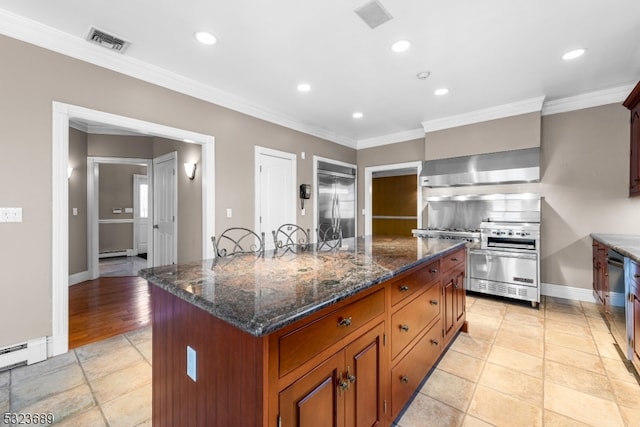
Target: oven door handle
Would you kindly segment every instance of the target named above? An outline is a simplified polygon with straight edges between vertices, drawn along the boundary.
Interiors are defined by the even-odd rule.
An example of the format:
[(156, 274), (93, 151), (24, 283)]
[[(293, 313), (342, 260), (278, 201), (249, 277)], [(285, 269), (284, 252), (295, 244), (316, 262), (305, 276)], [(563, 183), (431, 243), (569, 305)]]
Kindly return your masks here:
[(521, 259), (528, 259), (535, 260), (538, 256), (534, 253), (526, 253), (504, 252), (494, 250), (478, 249), (469, 249), (469, 255), (476, 254), (486, 256), (490, 256), (507, 257)]

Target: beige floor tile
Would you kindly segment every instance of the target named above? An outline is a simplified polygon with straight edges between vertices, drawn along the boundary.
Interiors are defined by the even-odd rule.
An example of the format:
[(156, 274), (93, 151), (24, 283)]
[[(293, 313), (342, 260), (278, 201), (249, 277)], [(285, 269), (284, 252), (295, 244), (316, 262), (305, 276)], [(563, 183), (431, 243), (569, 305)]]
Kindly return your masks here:
[(614, 401), (613, 391), (606, 375), (599, 374), (569, 365), (559, 363), (554, 361), (546, 360), (544, 366), (544, 377), (546, 382), (550, 382), (577, 390), (599, 398)]
[(625, 426), (631, 426), (635, 427), (640, 426), (640, 409), (632, 408), (628, 408), (623, 406), (619, 406), (619, 407)]
[(581, 325), (575, 323), (571, 323), (553, 319), (548, 319), (545, 324), (546, 331), (552, 331), (564, 333), (578, 336), (587, 337), (591, 338), (591, 331), (587, 322)]
[(466, 415), (464, 419), (461, 427), (492, 427), (493, 425), (485, 422), (475, 417), (468, 415)]
[(544, 319), (544, 309), (531, 307), (531, 305), (527, 303), (515, 303), (509, 304), (507, 308), (507, 315), (511, 313), (512, 314), (518, 313), (536, 317)]
[(24, 408), (29, 406), (52, 395), (69, 390), (86, 383), (82, 370), (78, 364), (72, 364), (37, 378), (33, 378), (21, 382), (11, 387), (11, 411), (20, 411)]
[(634, 373), (633, 368), (630, 364), (630, 362), (626, 363), (619, 357), (617, 359), (604, 357), (601, 359), (606, 372), (610, 379), (614, 379), (618, 380), (632, 383), (637, 385), (638, 381), (636, 376)]
[(423, 394), (417, 394), (411, 405), (397, 423), (398, 426), (405, 427), (426, 427), (425, 422), (428, 422), (429, 427), (449, 427), (460, 426), (464, 417), (464, 413), (454, 408), (427, 396)]
[(471, 400), (475, 387), (475, 383), (464, 379), (439, 369), (436, 369), (431, 375), (428, 381), (425, 383), (420, 392), (432, 398), (455, 408), (465, 413)]
[(547, 306), (552, 305), (560, 305), (565, 306), (580, 307), (582, 306), (580, 302), (580, 301), (573, 300), (565, 298), (549, 296), (545, 296), (545, 301), (547, 305)]
[(570, 314), (580, 316), (584, 316), (584, 313), (582, 307), (579, 303), (576, 305), (559, 304), (551, 303), (547, 302), (546, 308), (545, 310), (547, 314), (551, 312)]
[(530, 404), (482, 385), (478, 385), (469, 408), (468, 414), (499, 427), (527, 426), (532, 427), (537, 427), (542, 426), (542, 409)]
[(599, 307), (594, 303), (590, 303), (582, 301), (581, 304), (585, 316), (590, 317), (597, 318), (601, 318), (601, 313)]
[(135, 345), (137, 349), (142, 355), (146, 360), (147, 362), (152, 363), (152, 341), (148, 340), (150, 341), (144, 341)]
[(545, 409), (544, 414), (544, 427), (589, 427), (589, 425), (565, 416), (556, 413)]
[(619, 360), (620, 358), (620, 354), (618, 348), (612, 335), (598, 332), (593, 332), (593, 338), (596, 345), (598, 351), (601, 357)]
[(523, 324), (518, 322), (508, 321), (505, 319), (500, 328), (500, 331), (506, 332), (526, 338), (534, 339), (542, 341), (544, 338), (544, 326), (535, 326)]
[(151, 366), (145, 361), (136, 364), (91, 381), (91, 385), (95, 397), (99, 404), (103, 404), (142, 386), (151, 383)]
[(10, 410), (10, 392), (8, 387), (2, 387), (4, 388), (0, 388), (0, 414), (11, 411)]
[(551, 311), (547, 310), (545, 313), (545, 320), (555, 320), (578, 324), (583, 325), (587, 323), (586, 316), (585, 318), (584, 314), (568, 313), (560, 311)]
[(593, 354), (598, 354), (598, 351), (592, 337), (583, 337), (555, 331), (545, 330), (545, 344), (553, 344)]
[(124, 347), (120, 347), (116, 350), (100, 356), (96, 356), (81, 362), (83, 369), (88, 380), (92, 381), (96, 379), (127, 367), (145, 361), (139, 351), (130, 344)]
[(537, 357), (542, 357), (544, 352), (544, 341), (541, 339), (528, 338), (516, 333), (505, 330), (500, 330), (495, 339), (494, 344), (503, 347), (508, 348)]
[(467, 321), (471, 324), (475, 325), (480, 324), (487, 327), (492, 328), (497, 330), (500, 326), (502, 322), (502, 317), (496, 316), (488, 316), (484, 314), (480, 314), (475, 312), (467, 312), (466, 317)]
[(543, 399), (543, 380), (540, 378), (533, 377), (516, 370), (494, 364), (489, 362), (486, 364), (480, 379), (478, 383), (483, 385), (539, 407), (542, 407)]
[(623, 422), (617, 406), (614, 402), (596, 397), (589, 394), (585, 393), (547, 381), (545, 381), (544, 402), (545, 409), (552, 411), (565, 416), (585, 423), (592, 426), (605, 427), (624, 426)]
[(5, 387), (6, 387), (10, 384), (11, 372), (12, 371), (3, 371), (5, 372), (0, 372), (0, 388)]
[(498, 330), (498, 326), (488, 326), (484, 324), (480, 323), (475, 323), (469, 320), (467, 335), (473, 338), (485, 341), (492, 342), (497, 334)]
[(450, 349), (484, 360), (487, 356), (491, 347), (491, 342), (484, 340), (474, 338), (465, 333), (460, 333), (456, 338), (450, 347)]
[(598, 355), (584, 352), (569, 348), (548, 343), (545, 347), (545, 352), (544, 356), (546, 360), (550, 360), (556, 362), (581, 368), (598, 374), (604, 375), (606, 374), (604, 362)]
[(149, 326), (132, 331), (125, 334), (125, 336), (132, 344), (136, 345), (143, 342), (150, 341), (152, 338), (152, 330), (151, 326)]
[(634, 409), (640, 409), (640, 387), (637, 383), (633, 383), (612, 379), (611, 382), (616, 400), (621, 406)]
[(85, 411), (96, 405), (88, 385), (83, 384), (74, 388), (50, 396), (41, 400), (35, 402), (30, 405), (20, 409), (18, 412), (27, 413), (52, 413), (57, 423), (67, 418)]
[(504, 317), (504, 322), (514, 323), (519, 325), (537, 327), (544, 327), (545, 322), (544, 316), (538, 311), (533, 309), (528, 309), (531, 310), (526, 312), (524, 311), (512, 310), (511, 306)]
[(453, 349), (449, 349), (438, 363), (437, 368), (462, 378), (475, 382), (479, 379), (481, 373), (485, 362), (482, 360), (454, 350)]
[(74, 364), (79, 364), (73, 351), (67, 353), (47, 359), (47, 360), (34, 364), (17, 368), (11, 371), (11, 380), (12, 386), (35, 378), (39, 378), (43, 376)]
[(151, 418), (151, 384), (148, 384), (119, 397), (103, 405), (102, 404), (103, 412), (110, 426), (135, 426)]
[(56, 424), (56, 426), (61, 427), (106, 427), (107, 425), (101, 412), (99, 408), (95, 407), (86, 411), (70, 417), (61, 422)]
[(507, 368), (513, 369), (530, 376), (538, 378), (542, 378), (543, 374), (543, 359), (535, 356), (505, 347), (502, 347), (496, 344), (492, 348), (488, 357), (487, 362)]
[(486, 299), (478, 299), (474, 305), (470, 308), (469, 312), (474, 312), (479, 314), (483, 314), (490, 317), (503, 317), (507, 310), (507, 304), (503, 302), (496, 300)]
[(603, 333), (609, 333), (609, 329), (607, 325), (601, 317), (595, 318), (597, 317), (591, 317), (587, 316), (586, 318), (589, 326), (592, 332)]

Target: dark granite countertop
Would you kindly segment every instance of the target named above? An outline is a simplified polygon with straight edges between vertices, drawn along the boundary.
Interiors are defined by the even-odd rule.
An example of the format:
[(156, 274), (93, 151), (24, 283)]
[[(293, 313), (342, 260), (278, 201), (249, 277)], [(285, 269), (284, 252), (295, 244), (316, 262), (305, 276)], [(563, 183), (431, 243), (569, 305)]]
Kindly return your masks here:
[(596, 233), (592, 233), (591, 237), (615, 250), (621, 254), (633, 260), (638, 263), (640, 263), (640, 235), (614, 234)]
[(252, 255), (235, 256), (175, 265), (144, 269), (138, 274), (153, 284), (229, 323), (255, 336), (264, 336), (323, 308), (331, 305), (449, 251), (464, 247), (463, 241), (416, 238), (367, 238), (345, 239), (343, 249), (335, 251), (312, 251), (297, 253), (276, 253), (267, 250), (263, 258)]

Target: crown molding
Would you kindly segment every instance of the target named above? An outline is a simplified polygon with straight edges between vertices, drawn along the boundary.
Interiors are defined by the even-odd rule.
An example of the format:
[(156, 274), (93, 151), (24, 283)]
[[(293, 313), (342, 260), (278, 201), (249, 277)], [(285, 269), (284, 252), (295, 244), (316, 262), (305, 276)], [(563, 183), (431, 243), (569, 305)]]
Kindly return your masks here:
[(361, 149), (371, 148), (381, 146), (408, 141), (425, 137), (425, 131), (421, 128), (414, 129), (372, 138), (362, 139), (357, 141), (356, 149), (360, 150)]
[(513, 116), (534, 112), (542, 110), (544, 100), (544, 96), (539, 97), (474, 111), (467, 113), (422, 122), (423, 129), (425, 133), (456, 127)]
[(270, 109), (261, 105), (187, 78), (180, 75), (121, 54), (104, 49), (99, 49), (85, 40), (7, 11), (0, 9), (0, 34), (123, 74), (172, 90), (263, 120), (349, 147), (356, 149), (356, 140), (337, 134), (330, 130), (302, 122), (297, 119)]
[(550, 115), (609, 104), (616, 103), (622, 103), (628, 95), (634, 89), (634, 84), (630, 84), (622, 86), (591, 92), (569, 97), (559, 99), (546, 102), (542, 110), (542, 116)]

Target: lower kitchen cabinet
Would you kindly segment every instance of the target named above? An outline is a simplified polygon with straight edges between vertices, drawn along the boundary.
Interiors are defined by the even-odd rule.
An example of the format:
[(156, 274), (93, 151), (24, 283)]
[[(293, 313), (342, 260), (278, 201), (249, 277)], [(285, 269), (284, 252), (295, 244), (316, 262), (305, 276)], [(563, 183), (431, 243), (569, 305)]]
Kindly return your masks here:
[(381, 389), (381, 377), (382, 343), (384, 331), (384, 324), (379, 325), (351, 343), (280, 393), (280, 421), (282, 426), (332, 426), (359, 427), (379, 425), (382, 420)]
[(465, 253), (464, 250), (452, 254), (448, 257), (453, 261), (450, 262), (448, 271), (443, 272), (442, 288), (443, 296), (443, 337), (445, 347), (450, 342), (457, 332), (464, 324), (466, 317), (466, 292), (464, 284), (465, 272)]

